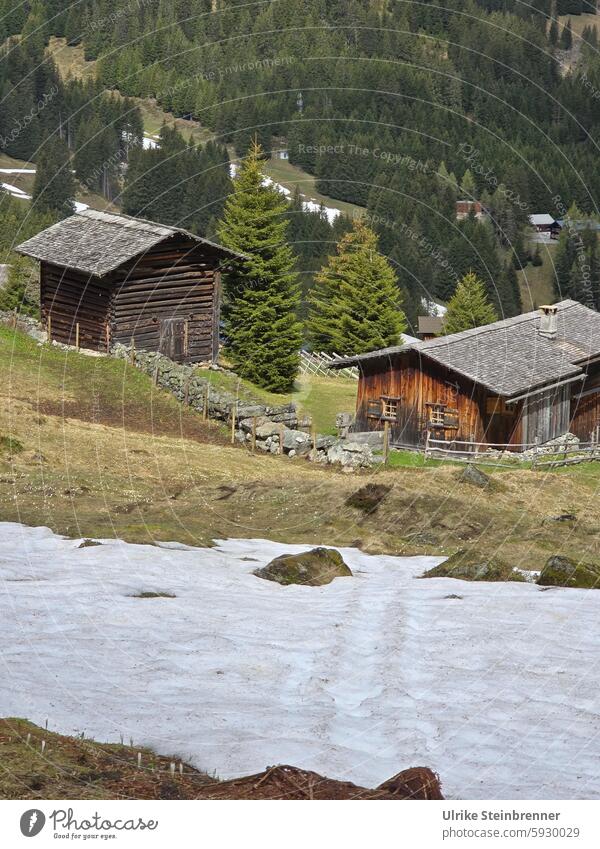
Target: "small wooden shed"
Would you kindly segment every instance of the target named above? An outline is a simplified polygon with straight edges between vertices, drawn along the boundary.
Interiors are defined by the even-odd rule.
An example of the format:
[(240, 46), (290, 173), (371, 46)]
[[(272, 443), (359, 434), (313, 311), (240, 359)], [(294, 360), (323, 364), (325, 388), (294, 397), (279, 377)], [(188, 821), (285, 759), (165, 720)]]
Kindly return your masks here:
[(140, 350), (159, 351), (179, 362), (213, 361), (218, 357), (221, 271), (241, 256), (225, 248), (181, 229), (127, 216), (88, 209), (73, 215), (43, 231), (17, 247), (17, 251), (40, 261), (41, 315), (54, 340), (67, 344), (76, 344), (97, 350), (108, 350), (113, 343), (134, 344)]
[(424, 447), (428, 433), (437, 440), (483, 443), (513, 447), (543, 443), (571, 431), (583, 441), (600, 438), (600, 314), (572, 300), (566, 300), (536, 311), (463, 332), (341, 359), (329, 366), (333, 368), (358, 367), (359, 375), (355, 430), (381, 430), (388, 421), (393, 445), (409, 447)]

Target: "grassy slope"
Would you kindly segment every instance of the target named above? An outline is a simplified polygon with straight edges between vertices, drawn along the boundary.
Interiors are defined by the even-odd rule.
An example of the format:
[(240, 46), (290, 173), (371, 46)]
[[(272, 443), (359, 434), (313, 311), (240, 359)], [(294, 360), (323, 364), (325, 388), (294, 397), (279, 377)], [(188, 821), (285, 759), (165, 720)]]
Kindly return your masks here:
[[(179, 762), (174, 778), (170, 773), (171, 758), (158, 756), (150, 750), (128, 745), (101, 744), (94, 741), (60, 735), (38, 727), (22, 719), (10, 718), (0, 720), (0, 799), (192, 799), (196, 797), (198, 787), (216, 780), (186, 764), (183, 769), (183, 775), (179, 775)], [(137, 767), (138, 752), (142, 754), (141, 769)], [(46, 746), (42, 753), (42, 740)]]
[(265, 174), (293, 192), (297, 185), (302, 194), (308, 199), (330, 208), (336, 208), (346, 215), (353, 218), (360, 218), (364, 213), (364, 208), (351, 203), (333, 199), (319, 193), (315, 187), (315, 177), (307, 173), (285, 160), (271, 158), (265, 163), (264, 168)]
[[(543, 264), (538, 266), (527, 265), (523, 271), (518, 272), (519, 283), (524, 313), (534, 309), (543, 304), (554, 303), (556, 299), (553, 282), (554, 276), (554, 268), (553, 259), (556, 249), (556, 242), (550, 243), (539, 243)], [(531, 249), (535, 250), (536, 245), (532, 244)]]
[[(246, 449), (225, 444), (226, 434), (216, 425), (204, 424), (199, 417), (153, 387), (150, 380), (123, 362), (87, 357), (38, 345), (28, 338), (0, 328), (0, 434), (19, 440), (22, 451), (0, 450), (0, 519), (47, 526), (73, 537), (119, 537), (144, 543), (170, 539), (203, 546), (221, 537), (265, 537), (281, 541), (358, 546), (372, 552), (445, 554), (469, 545), (502, 555), (521, 565), (537, 569), (555, 551), (592, 560), (600, 540), (600, 503), (594, 497), (600, 478), (600, 466), (588, 466), (545, 475), (526, 471), (504, 472), (490, 493), (459, 482), (456, 466), (401, 467), (353, 476), (298, 460), (249, 453)], [(347, 497), (375, 477), (393, 488), (376, 512), (366, 516), (345, 504)], [(573, 526), (545, 519), (568, 511), (579, 518)]]

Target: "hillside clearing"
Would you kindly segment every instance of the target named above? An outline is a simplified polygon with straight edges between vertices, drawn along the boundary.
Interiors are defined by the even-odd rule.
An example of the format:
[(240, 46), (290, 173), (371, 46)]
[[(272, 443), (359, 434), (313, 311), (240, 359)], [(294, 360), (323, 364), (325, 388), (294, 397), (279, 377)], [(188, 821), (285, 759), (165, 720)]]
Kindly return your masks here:
[[(30, 525), (44, 525), (70, 537), (114, 537), (151, 544), (161, 540), (176, 540), (194, 545), (210, 545), (215, 537), (265, 537), (282, 542), (353, 545), (366, 551), (400, 554), (450, 554), (464, 547), (482, 548), (524, 568), (539, 569), (551, 554), (562, 552), (591, 561), (600, 542), (600, 504), (595, 496), (600, 480), (599, 463), (544, 474), (525, 470), (503, 471), (492, 493), (458, 481), (461, 469), (449, 463), (426, 468), (404, 466), (348, 475), (298, 459), (259, 454), (229, 445), (227, 428), (207, 421), (153, 386), (152, 380), (122, 361), (90, 357), (38, 344), (24, 335), (0, 327), (0, 434), (21, 444), (21, 451), (0, 450), (0, 520), (18, 521)], [(385, 482), (392, 490), (376, 511), (366, 513), (346, 505), (346, 501), (367, 479)], [(577, 518), (566, 524), (552, 518), (569, 513)]]

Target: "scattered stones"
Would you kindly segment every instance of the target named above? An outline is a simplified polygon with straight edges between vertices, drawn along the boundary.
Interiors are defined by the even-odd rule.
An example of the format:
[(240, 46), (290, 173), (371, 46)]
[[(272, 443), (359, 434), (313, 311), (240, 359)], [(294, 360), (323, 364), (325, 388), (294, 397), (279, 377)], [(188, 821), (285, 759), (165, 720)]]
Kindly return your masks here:
[(322, 547), (318, 547), (307, 552), (290, 555), (282, 555), (276, 558), (263, 568), (256, 570), (253, 574), (266, 580), (274, 581), (284, 586), (294, 584), (313, 586), (321, 586), (330, 583), (335, 577), (352, 577), (352, 573), (337, 550)]
[(427, 571), (420, 577), (424, 578), (447, 577), (470, 581), (487, 581), (494, 582), (505, 581), (526, 582), (526, 578), (520, 571), (516, 571), (513, 567), (497, 558), (488, 556), (472, 550), (460, 550), (449, 558), (445, 562)]
[(588, 588), (600, 588), (600, 565), (576, 561), (568, 557), (560, 555), (554, 555), (548, 559), (539, 576), (537, 583), (542, 586), (554, 586)]
[(77, 547), (80, 549), (90, 547), (100, 546), (103, 544), (96, 540), (90, 539), (85, 537)]

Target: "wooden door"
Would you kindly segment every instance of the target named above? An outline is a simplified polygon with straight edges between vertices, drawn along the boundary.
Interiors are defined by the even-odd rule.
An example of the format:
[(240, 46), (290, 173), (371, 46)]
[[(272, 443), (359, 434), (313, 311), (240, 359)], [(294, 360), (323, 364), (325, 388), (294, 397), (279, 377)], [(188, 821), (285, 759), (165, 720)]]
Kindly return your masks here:
[(185, 319), (162, 319), (160, 322), (160, 331), (159, 352), (164, 355), (177, 362), (182, 362), (186, 360), (187, 356), (187, 323)]

